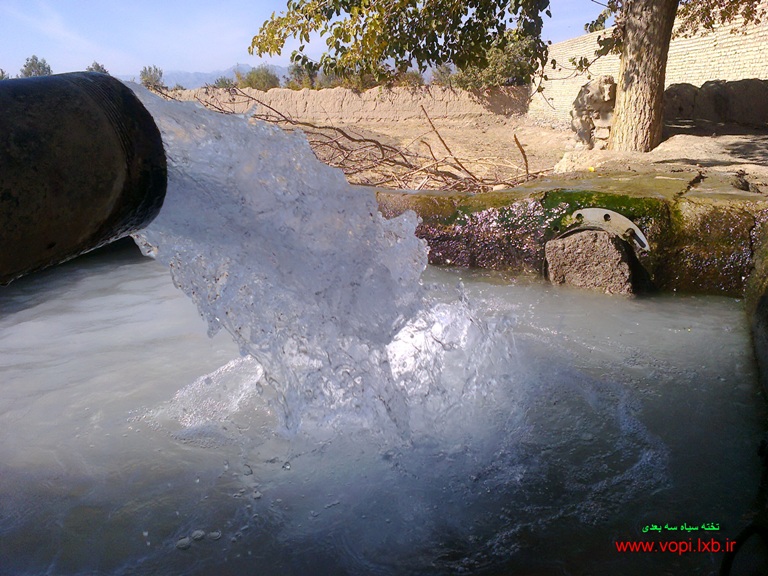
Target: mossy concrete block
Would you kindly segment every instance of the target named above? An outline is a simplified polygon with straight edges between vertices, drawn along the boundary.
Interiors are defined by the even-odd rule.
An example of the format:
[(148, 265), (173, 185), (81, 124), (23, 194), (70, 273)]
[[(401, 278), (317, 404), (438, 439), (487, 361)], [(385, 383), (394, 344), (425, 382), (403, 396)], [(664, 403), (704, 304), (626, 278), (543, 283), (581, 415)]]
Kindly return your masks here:
[(418, 214), (423, 221), (441, 221), (450, 220), (456, 213), (461, 198), (453, 194), (437, 191), (429, 191), (417, 193), (394, 190), (377, 190), (380, 210), (385, 218), (391, 218), (399, 215), (408, 210), (412, 210)]
[(745, 203), (713, 198), (687, 197), (674, 204), (671, 215), (674, 223), (666, 248), (665, 265), (656, 271), (656, 281), (661, 288), (693, 293), (710, 293), (739, 296), (743, 293), (746, 281), (753, 269), (753, 233), (758, 221), (763, 218), (759, 206), (750, 206)]
[(476, 211), (465, 205), (459, 206), (457, 211), (449, 221), (437, 222), (426, 218), (417, 229), (417, 235), (427, 241), (430, 247), (430, 262), (437, 265), (446, 264), (523, 272), (543, 272), (543, 243), (552, 236), (550, 222), (545, 211), (539, 202), (531, 198), (521, 201), (514, 201), (504, 207), (493, 207)]
[(754, 266), (755, 231), (768, 218), (768, 197), (736, 189), (728, 175), (703, 175), (695, 171), (684, 172), (644, 173), (621, 172), (573, 175), (534, 181), (513, 189), (477, 194), (450, 192), (421, 193), (379, 190), (378, 199), (383, 215), (392, 217), (411, 209), (423, 219), (416, 233), (430, 245), (430, 263), (509, 270), (514, 273), (545, 273), (545, 243), (577, 225), (573, 213), (581, 208), (598, 207), (614, 211), (630, 219), (647, 237), (650, 249), (636, 254), (652, 284), (661, 290), (741, 296)]
[(627, 194), (620, 193), (621, 187), (606, 177), (598, 181), (581, 179), (549, 181), (549, 187), (541, 182), (513, 189), (473, 195), (465, 192), (439, 193), (420, 193), (378, 190), (379, 207), (386, 218), (396, 216), (407, 210), (414, 210), (422, 220), (415, 233), (426, 240), (430, 248), (430, 264), (451, 265), (543, 274), (545, 269), (544, 244), (578, 223), (570, 215), (578, 209), (597, 206), (609, 209), (625, 215), (642, 229), (652, 247), (651, 251), (640, 256), (641, 263), (650, 269), (657, 268), (655, 247), (662, 241), (662, 231), (669, 227), (669, 202), (684, 185), (671, 186), (664, 180), (662, 186), (632, 187)]

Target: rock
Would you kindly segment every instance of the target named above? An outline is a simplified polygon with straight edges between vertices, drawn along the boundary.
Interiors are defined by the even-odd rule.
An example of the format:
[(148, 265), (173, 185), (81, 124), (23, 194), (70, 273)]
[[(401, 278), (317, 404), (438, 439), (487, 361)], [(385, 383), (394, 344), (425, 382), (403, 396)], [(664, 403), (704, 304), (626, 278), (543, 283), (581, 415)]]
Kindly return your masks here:
[(730, 182), (733, 187), (739, 190), (746, 191), (754, 193), (762, 193), (759, 187), (751, 182), (746, 178), (747, 175), (745, 171), (739, 170), (731, 177)]
[(726, 122), (726, 120), (729, 116), (729, 111), (728, 92), (725, 86), (725, 81), (719, 80), (704, 82), (697, 94), (695, 101), (694, 111), (693, 115), (694, 119), (705, 120), (718, 123)]
[(768, 81), (757, 79), (745, 79), (736, 81), (715, 80), (707, 82), (700, 88), (684, 83), (671, 85), (665, 90), (664, 101), (664, 117), (667, 121), (696, 119), (720, 123), (734, 123), (755, 126), (764, 126), (768, 121)]
[(572, 172), (593, 172), (607, 164), (611, 166), (617, 165), (618, 163), (631, 161), (631, 154), (624, 152), (604, 150), (602, 141), (598, 141), (592, 150), (578, 150), (570, 152), (566, 152), (559, 162), (553, 167), (553, 174), (560, 174)]
[(768, 121), (768, 81), (757, 79), (745, 79), (726, 83), (724, 86), (727, 103), (727, 112), (726, 121), (753, 126), (764, 126)]
[(610, 134), (610, 128), (606, 127), (595, 127), (594, 134), (595, 139), (607, 140)]
[(665, 120), (690, 120), (694, 118), (695, 103), (699, 88), (691, 84), (685, 83), (671, 84), (665, 91), (664, 96), (664, 116)]
[(611, 128), (613, 115), (612, 114), (608, 115), (607, 113), (605, 117), (592, 118), (593, 123), (596, 130), (602, 128)]
[[(612, 122), (616, 91), (616, 85), (612, 76), (601, 76), (583, 85), (574, 103), (571, 112), (571, 126), (580, 141), (584, 142), (589, 149), (594, 148), (596, 139), (607, 140)], [(599, 133), (595, 130), (596, 126), (600, 129)]]
[(562, 284), (602, 291), (609, 294), (633, 294), (632, 275), (630, 263), (630, 249), (624, 241), (609, 233), (601, 230), (585, 230), (565, 237), (549, 241), (544, 246), (550, 281), (555, 284)]

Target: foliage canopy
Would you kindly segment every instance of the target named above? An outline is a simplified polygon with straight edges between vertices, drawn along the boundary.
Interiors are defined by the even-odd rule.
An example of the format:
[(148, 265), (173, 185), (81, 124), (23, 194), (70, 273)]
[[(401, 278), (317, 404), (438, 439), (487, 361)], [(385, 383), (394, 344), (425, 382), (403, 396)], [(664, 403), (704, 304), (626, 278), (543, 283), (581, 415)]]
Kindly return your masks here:
[(676, 33), (680, 36), (690, 36), (702, 31), (707, 32), (713, 31), (716, 26), (741, 21), (743, 31), (748, 23), (760, 23), (765, 16), (765, 7), (760, 6), (762, 0), (682, 0), (679, 5), (678, 16), (680, 25)]
[(483, 66), (472, 64), (456, 72), (452, 81), (460, 88), (472, 90), (508, 85), (527, 85), (536, 71), (535, 65), (531, 62), (530, 53), (535, 49), (530, 38), (518, 38), (512, 31), (506, 32), (507, 40), (501, 48), (498, 41), (494, 41), (487, 53), (487, 63)]
[(104, 65), (96, 61), (95, 61), (85, 69), (89, 72), (96, 72), (106, 74), (110, 74)]
[(285, 87), (296, 90), (306, 88), (314, 88), (317, 77), (317, 71), (311, 68), (307, 69), (295, 63), (289, 66), (288, 75), (285, 79)]
[(140, 73), (140, 81), (142, 85), (149, 89), (162, 90), (167, 90), (167, 86), (163, 83), (163, 70), (156, 66), (152, 65), (143, 67)]
[(431, 84), (448, 87), (452, 86), (454, 73), (451, 65), (446, 63), (438, 65), (434, 68), (431, 81)]
[(52, 70), (44, 58), (40, 59), (35, 55), (32, 56), (27, 58), (24, 65), (21, 69), (19, 74), (19, 78), (23, 78), (52, 75)]
[(262, 91), (267, 91), (272, 88), (276, 88), (280, 86), (280, 79), (272, 70), (268, 65), (260, 65), (243, 74), (236, 71), (236, 82), (238, 87), (243, 88), (251, 88)]
[[(740, 21), (742, 32), (749, 23), (759, 24), (765, 15), (765, 8), (760, 6), (763, 0), (679, 0), (677, 14), (677, 27), (674, 35), (685, 37), (711, 32), (719, 25)], [(605, 25), (609, 18), (615, 17), (615, 24), (610, 35), (598, 38), (599, 49), (596, 53), (597, 57), (611, 53), (621, 53), (626, 23), (626, 7), (628, 0), (608, 0), (605, 8), (595, 20), (584, 25), (586, 32), (593, 32), (605, 29)], [(583, 58), (579, 66), (582, 70), (586, 62)], [(737, 26), (733, 32), (739, 31)]]
[(217, 88), (230, 89), (235, 88), (236, 86), (235, 80), (227, 76), (219, 76), (212, 85)]
[[(288, 0), (286, 10), (264, 22), (252, 41), (248, 52), (259, 55), (279, 55), (289, 37), (298, 38), (302, 44), (291, 56), (293, 62), (308, 70), (322, 69), (326, 75), (345, 77), (370, 73), (380, 80), (404, 72), (415, 63), (422, 72), (429, 65), (453, 64), (460, 70), (474, 70), (473, 74), (489, 65), (499, 68), (498, 51), (504, 51), (508, 42), (528, 38), (524, 50), (518, 50), (516, 60), (527, 60), (527, 70), (544, 69), (547, 62), (547, 45), (541, 40), (542, 14), (550, 15), (548, 0), (310, 0)], [(687, 36), (742, 18), (744, 23), (757, 22), (764, 16), (760, 0), (679, 0), (679, 35)], [(611, 34), (601, 38), (598, 55), (621, 51), (625, 9), (629, 0), (607, 0), (605, 10), (592, 22), (584, 27), (589, 31), (603, 30), (609, 17), (615, 17), (616, 24)], [(305, 53), (306, 45), (314, 32), (325, 39), (327, 50), (316, 63)]]
[[(454, 63), (460, 69), (472, 64), (483, 65), (487, 62), (486, 52), (495, 40), (498, 47), (503, 48), (508, 38), (505, 32), (512, 28), (519, 34), (533, 39), (528, 57), (542, 66), (546, 60), (546, 46), (540, 39), (543, 12), (549, 15), (548, 0), (378, 0), (288, 0), (286, 11), (266, 21), (253, 39), (248, 51), (259, 56), (280, 54), (289, 36), (297, 38), (303, 43), (292, 55), (292, 61), (304, 67), (317, 66), (327, 74), (346, 76), (371, 74), (381, 79), (405, 72), (416, 62), (421, 72), (430, 64)], [(313, 62), (304, 52), (311, 33), (318, 33), (325, 38), (327, 49), (318, 62)]]
[(417, 70), (412, 69), (397, 74), (392, 80), (392, 85), (400, 87), (414, 88), (419, 86), (423, 86), (425, 83), (423, 75)]

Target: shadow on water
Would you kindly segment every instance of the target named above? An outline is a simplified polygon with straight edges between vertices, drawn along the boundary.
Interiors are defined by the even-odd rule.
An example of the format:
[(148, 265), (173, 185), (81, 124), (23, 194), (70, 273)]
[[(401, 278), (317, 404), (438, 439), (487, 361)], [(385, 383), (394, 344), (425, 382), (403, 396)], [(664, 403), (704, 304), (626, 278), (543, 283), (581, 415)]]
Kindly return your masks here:
[(33, 307), (72, 288), (82, 279), (90, 275), (93, 266), (97, 266), (104, 262), (110, 262), (117, 265), (138, 263), (141, 259), (150, 263), (150, 259), (142, 255), (140, 250), (131, 237), (126, 237), (96, 249), (63, 263), (17, 279), (7, 286), (0, 286), (0, 297), (11, 288), (16, 295), (14, 299), (0, 299), (0, 315), (5, 316)]

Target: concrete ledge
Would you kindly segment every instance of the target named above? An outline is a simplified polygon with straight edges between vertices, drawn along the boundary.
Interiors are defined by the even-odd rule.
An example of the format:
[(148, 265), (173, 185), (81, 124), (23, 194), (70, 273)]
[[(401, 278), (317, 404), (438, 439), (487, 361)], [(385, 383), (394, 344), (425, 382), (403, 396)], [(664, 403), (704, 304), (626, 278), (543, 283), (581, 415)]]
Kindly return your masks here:
[(736, 189), (728, 175), (710, 174), (703, 179), (697, 172), (671, 172), (667, 173), (598, 173), (540, 180), (509, 190), (473, 195), (462, 193), (378, 191), (379, 208), (386, 217), (395, 216), (411, 208), (423, 219), (416, 233), (430, 245), (430, 263), (440, 265), (453, 265), (507, 270), (520, 273), (545, 274), (545, 243), (574, 225), (572, 213), (580, 208), (600, 207), (615, 211), (633, 221), (649, 239), (650, 251), (637, 256), (654, 287), (665, 291), (742, 296), (754, 266), (755, 233), (768, 218), (768, 196)]

